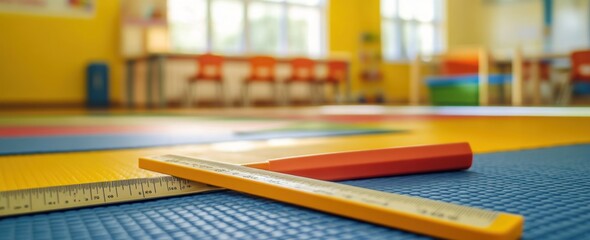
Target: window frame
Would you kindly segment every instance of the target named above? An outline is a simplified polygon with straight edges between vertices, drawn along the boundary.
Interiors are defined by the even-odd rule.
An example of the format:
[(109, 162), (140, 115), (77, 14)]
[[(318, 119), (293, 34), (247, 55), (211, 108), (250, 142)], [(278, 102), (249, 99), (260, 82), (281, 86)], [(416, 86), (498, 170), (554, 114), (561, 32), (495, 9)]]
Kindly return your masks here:
[[(421, 21), (415, 18), (409, 19), (403, 19), (400, 15), (400, 0), (391, 0), (395, 1), (396, 9), (395, 16), (385, 16), (383, 13), (383, 2), (380, 6), (381, 28), (382, 33), (381, 36), (381, 46), (382, 60), (385, 62), (407, 62), (413, 59), (415, 56), (410, 55), (409, 51), (409, 47), (404, 39), (406, 37), (403, 31), (404, 24), (408, 24), (412, 25), (412, 29), (416, 31), (418, 30), (420, 24), (432, 24), (434, 31), (434, 38), (433, 52), (428, 54), (435, 55), (444, 52), (446, 49), (446, 38), (445, 33), (446, 25), (445, 21), (446, 21), (445, 11), (447, 3), (447, 0), (434, 0), (435, 5), (434, 8), (434, 17), (432, 21)], [(383, 27), (386, 22), (391, 23), (395, 26), (396, 32), (393, 34), (397, 36), (397, 43), (395, 47), (400, 52), (400, 56), (389, 56), (385, 51), (385, 50), (384, 27)], [(424, 54), (418, 50), (417, 54)]]
[[(302, 55), (312, 57), (325, 57), (328, 51), (327, 18), (327, 13), (328, 0), (319, 0), (318, 5), (311, 5), (293, 2), (286, 0), (273, 1), (263, 0), (231, 0), (243, 3), (242, 28), (240, 46), (238, 51), (234, 52), (217, 51), (217, 53), (226, 55), (263, 54), (268, 54), (276, 56), (300, 56)], [(249, 22), (249, 6), (253, 3), (276, 5), (280, 6), (280, 14), (279, 23), (280, 27), (279, 34), (279, 46), (278, 50), (272, 53), (267, 53), (253, 52), (252, 47), (250, 42), (251, 26)], [(318, 53), (305, 53), (293, 54), (289, 53), (289, 8), (294, 6), (299, 7), (314, 9), (318, 11), (320, 22), (318, 23), (320, 28), (319, 36), (320, 45), (320, 49)], [(205, 52), (214, 52), (213, 33), (213, 23), (212, 2), (216, 0), (203, 0), (206, 5), (206, 27), (205, 31), (206, 37), (206, 43)], [(174, 46), (170, 46), (172, 51), (174, 51)], [(167, 26), (170, 26), (170, 21)]]

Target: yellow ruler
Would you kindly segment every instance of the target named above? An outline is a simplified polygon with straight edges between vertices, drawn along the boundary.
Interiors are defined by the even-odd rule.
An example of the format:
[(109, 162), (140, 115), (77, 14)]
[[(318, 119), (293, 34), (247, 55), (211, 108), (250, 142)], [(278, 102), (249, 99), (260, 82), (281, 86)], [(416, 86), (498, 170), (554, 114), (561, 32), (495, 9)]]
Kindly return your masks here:
[(377, 191), (341, 184), (256, 169), (230, 164), (176, 155), (164, 155), (162, 156), (140, 158), (138, 165), (142, 168), (172, 175), (178, 177), (251, 194), (335, 214), (386, 226), (433, 236), (452, 239), (518, 239), (522, 233), (524, 220), (523, 216), (485, 210), (421, 198)]
[(83, 207), (135, 201), (175, 196), (183, 195), (207, 191), (217, 190), (221, 189), (204, 184), (169, 176), (156, 177), (113, 181), (71, 185), (30, 189), (8, 191), (0, 192), (0, 217), (51, 211)]

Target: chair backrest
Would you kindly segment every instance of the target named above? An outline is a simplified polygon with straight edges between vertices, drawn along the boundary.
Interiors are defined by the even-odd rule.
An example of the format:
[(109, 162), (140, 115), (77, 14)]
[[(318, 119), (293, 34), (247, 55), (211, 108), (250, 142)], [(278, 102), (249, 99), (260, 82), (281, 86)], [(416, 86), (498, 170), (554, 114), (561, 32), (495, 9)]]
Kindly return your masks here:
[(346, 61), (338, 60), (331, 60), (327, 62), (327, 78), (329, 81), (333, 81), (342, 82), (346, 80), (348, 68), (348, 65)]
[(474, 50), (462, 50), (464, 51), (459, 51), (447, 53), (442, 57), (441, 68), (441, 74), (446, 76), (453, 75), (478, 74), (479, 69), (479, 52)]
[(222, 75), (222, 69), (224, 58), (221, 56), (210, 54), (205, 54), (198, 57), (198, 76), (201, 78), (220, 79)]
[(250, 79), (261, 80), (274, 80), (275, 75), (275, 71), (276, 59), (272, 57), (266, 56), (256, 56), (249, 59), (251, 69), (250, 70)]
[(586, 82), (590, 81), (590, 50), (586, 50), (582, 51), (576, 51), (571, 54), (571, 78), (572, 82), (579, 82), (581, 81)]
[(295, 58), (290, 61), (292, 74), (291, 72), (291, 79), (302, 80), (310, 81), (314, 79), (315, 77), (315, 61), (307, 58)]

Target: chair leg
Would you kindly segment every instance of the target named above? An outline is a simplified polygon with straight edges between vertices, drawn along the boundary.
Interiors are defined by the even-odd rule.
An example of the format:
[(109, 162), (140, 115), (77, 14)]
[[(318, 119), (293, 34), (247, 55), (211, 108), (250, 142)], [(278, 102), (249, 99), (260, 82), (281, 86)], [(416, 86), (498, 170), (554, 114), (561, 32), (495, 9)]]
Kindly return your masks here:
[(277, 83), (271, 83), (271, 87), (273, 92), (273, 96), (275, 104), (276, 105), (283, 105), (283, 101), (281, 100), (279, 92), (280, 92), (280, 83), (276, 82)]
[(190, 82), (189, 81), (188, 86), (186, 89), (185, 98), (186, 96), (185, 103), (186, 107), (188, 108), (192, 108), (193, 95), (192, 94), (192, 85), (194, 85)]
[(563, 75), (556, 84), (557, 90), (557, 96), (555, 102), (556, 105), (564, 106), (569, 104), (570, 100), (571, 100), (572, 96), (573, 87), (571, 83), (568, 75)]
[(340, 92), (339, 85), (338, 83), (333, 83), (333, 93), (334, 103), (336, 104), (340, 104), (341, 102)]
[(243, 107), (249, 107), (250, 103), (249, 94), (248, 90), (250, 83), (249, 85), (246, 81), (242, 86), (242, 101)]
[(218, 100), (219, 101), (218, 104), (219, 107), (224, 107), (226, 106), (225, 102), (226, 104), (225, 98), (223, 84), (222, 82), (218, 82), (217, 84)]
[(308, 82), (309, 88), (309, 93), (311, 105), (317, 105), (317, 100), (316, 87), (314, 82)]
[(316, 96), (319, 105), (322, 105), (324, 102), (324, 94), (323, 89), (324, 91), (323, 83), (319, 82), (315, 82), (317, 83), (313, 83), (316, 85), (316, 89), (317, 97)]
[(541, 84), (542, 89), (542, 93), (544, 92), (545, 94), (543, 99), (542, 97), (543, 103), (544, 105), (551, 104), (553, 104), (553, 99), (555, 99), (554, 92), (554, 86), (550, 79), (549, 79), (543, 84)]
[(565, 83), (563, 83), (561, 88), (560, 95), (559, 99), (558, 100), (557, 105), (564, 106), (566, 106), (570, 104), (572, 97), (573, 86), (567, 82)]
[(286, 83), (288, 82), (284, 83), (284, 89), (283, 87), (284, 94), (283, 101), (284, 105), (289, 106), (291, 101), (290, 97), (290, 93), (291, 87), (290, 83)]

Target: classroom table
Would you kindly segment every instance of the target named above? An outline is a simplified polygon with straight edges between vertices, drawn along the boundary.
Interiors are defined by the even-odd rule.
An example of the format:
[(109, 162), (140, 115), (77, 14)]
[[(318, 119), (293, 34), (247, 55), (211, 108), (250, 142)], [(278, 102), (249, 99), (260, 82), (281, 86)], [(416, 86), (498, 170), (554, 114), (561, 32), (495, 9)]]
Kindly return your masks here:
[[(511, 106), (519, 106), (523, 105), (523, 68), (524, 62), (530, 62), (529, 73), (529, 79), (532, 83), (533, 87), (532, 99), (533, 99), (532, 105), (541, 105), (540, 80), (539, 70), (541, 62), (569, 58), (569, 54), (563, 53), (550, 53), (530, 54), (524, 55), (519, 49), (515, 49), (510, 55), (495, 56), (491, 57), (488, 50), (482, 49), (480, 52), (479, 65), (483, 67), (479, 68), (478, 76), (480, 80), (479, 88), (480, 96), (479, 105), (484, 106), (489, 105), (489, 99), (488, 92), (489, 86), (487, 78), (494, 67), (498, 68), (501, 73), (509, 73), (512, 75), (511, 88)], [(439, 64), (444, 54), (439, 55), (433, 55), (423, 56), (419, 55), (411, 62), (410, 77), (410, 86), (409, 90), (410, 96), (410, 103), (413, 105), (419, 105), (421, 100), (420, 89), (422, 82), (422, 77), (423, 65), (434, 65)]]
[[(527, 80), (531, 81), (533, 90), (531, 98), (532, 100), (532, 104), (537, 106), (542, 104), (541, 97), (540, 71), (542, 62), (549, 62), (555, 60), (564, 60), (569, 59), (570, 54), (562, 53), (550, 53), (530, 54), (524, 55), (521, 51), (515, 50), (514, 54), (511, 56), (498, 57), (494, 59), (494, 65), (499, 68), (500, 72), (505, 73), (510, 72), (506, 70), (510, 68), (513, 75), (513, 91), (512, 89), (513, 97), (513, 105), (522, 105), (523, 101), (523, 80), (524, 71), (523, 67), (525, 62), (529, 63), (528, 73), (529, 79)], [(568, 69), (560, 69), (568, 71)], [(551, 80), (550, 78), (545, 80)]]
[[(146, 62), (146, 86), (147, 106), (152, 107), (165, 108), (167, 105), (167, 99), (165, 95), (165, 71), (166, 61), (169, 59), (183, 59), (196, 61), (201, 54), (174, 52), (163, 52), (159, 53), (151, 53), (143, 56), (131, 57), (126, 58), (126, 81), (127, 107), (134, 107), (135, 74), (135, 70), (137, 63), (142, 61)], [(343, 102), (346, 103), (352, 102), (351, 89), (351, 75), (349, 61), (341, 59), (348, 64), (348, 73), (344, 82), (344, 91)], [(246, 63), (248, 60), (248, 56), (224, 56), (225, 61), (242, 62)], [(278, 63), (288, 63), (291, 58), (283, 57), (276, 57)], [(313, 59), (320, 64), (325, 64), (329, 59)], [(154, 94), (154, 86), (156, 86), (157, 93)], [(155, 99), (158, 99), (157, 104), (155, 103)]]
[[(523, 239), (588, 239), (590, 235), (590, 180), (590, 108), (436, 107), (329, 106), (324, 107), (197, 110), (78, 112), (43, 112), (0, 113), (0, 139), (1, 143), (18, 142), (24, 146), (18, 154), (8, 153), (6, 144), (0, 144), (0, 191), (158, 176), (162, 174), (137, 168), (137, 157), (172, 153), (206, 157), (239, 164), (296, 155), (426, 144), (457, 142), (469, 142), (474, 153), (473, 166), (467, 170), (350, 180), (342, 183), (361, 187), (523, 215), (525, 219)], [(220, 191), (194, 195), (10, 217), (0, 219), (0, 239), (78, 238), (117, 239), (139, 238), (216, 239), (429, 239), (426, 236), (358, 221), (231, 191)], [(206, 144), (197, 139), (171, 144), (156, 142), (156, 146), (108, 146), (103, 150), (76, 145), (76, 140), (93, 138), (97, 141), (110, 141), (114, 138), (130, 134), (137, 139), (155, 139), (164, 136), (171, 140), (179, 136), (197, 134), (204, 129), (211, 129), (215, 132), (225, 129), (236, 130), (238, 135), (219, 135)], [(70, 149), (47, 149), (52, 144), (65, 141)], [(253, 139), (244, 138), (253, 134), (258, 137)], [(201, 136), (214, 136), (210, 131)]]

